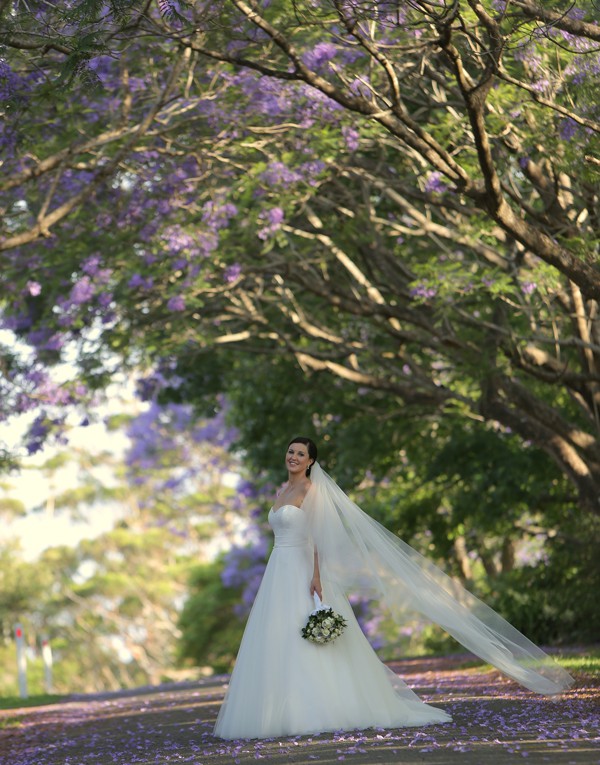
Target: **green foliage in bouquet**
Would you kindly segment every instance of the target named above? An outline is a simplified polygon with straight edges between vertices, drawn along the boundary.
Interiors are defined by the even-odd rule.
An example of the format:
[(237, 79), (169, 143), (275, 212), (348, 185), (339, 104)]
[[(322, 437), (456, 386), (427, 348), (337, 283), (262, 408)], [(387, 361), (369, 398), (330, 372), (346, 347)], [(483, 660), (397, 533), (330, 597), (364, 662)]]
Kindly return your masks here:
[(322, 608), (311, 614), (306, 624), (301, 633), (302, 637), (314, 643), (323, 644), (331, 642), (341, 635), (346, 626), (346, 620), (339, 614), (334, 612), (332, 608)]

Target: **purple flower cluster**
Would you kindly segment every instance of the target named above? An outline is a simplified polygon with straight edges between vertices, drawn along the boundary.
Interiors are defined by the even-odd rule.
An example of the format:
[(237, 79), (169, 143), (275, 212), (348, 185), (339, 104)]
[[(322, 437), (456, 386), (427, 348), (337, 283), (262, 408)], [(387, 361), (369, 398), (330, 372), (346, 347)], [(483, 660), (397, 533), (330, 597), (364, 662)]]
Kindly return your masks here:
[(298, 171), (294, 171), (282, 162), (271, 162), (268, 166), (266, 170), (261, 173), (260, 177), (263, 182), (269, 186), (289, 186), (302, 180), (302, 175)]
[(26, 339), (29, 344), (40, 351), (59, 351), (63, 346), (65, 342), (65, 338), (62, 334), (54, 332), (49, 329), (42, 328), (37, 330), (32, 331), (27, 334)]
[(585, 55), (575, 56), (566, 69), (565, 73), (570, 79), (572, 84), (579, 85), (587, 82), (591, 84), (597, 82), (600, 75), (600, 53), (597, 52), (593, 53), (589, 53)]
[(48, 435), (50, 428), (50, 423), (44, 415), (40, 414), (33, 422), (30, 427), (28, 432), (27, 451), (31, 455), (36, 453), (42, 449)]
[(42, 412), (34, 420), (28, 430), (26, 437), (26, 449), (28, 454), (32, 455), (42, 450), (51, 436), (56, 443), (63, 444), (67, 443), (65, 432), (65, 415), (52, 417)]
[(414, 285), (410, 290), (410, 295), (417, 298), (424, 299), (424, 300), (434, 298), (437, 294), (437, 289), (429, 283), (421, 282)]
[(228, 284), (233, 284), (238, 280), (242, 273), (243, 269), (240, 263), (233, 263), (225, 268), (223, 275), (223, 280)]
[(521, 284), (521, 291), (526, 295), (530, 295), (534, 293), (537, 288), (536, 282), (530, 281), (526, 281)]
[(359, 131), (353, 127), (349, 126), (342, 126), (342, 134), (345, 144), (349, 151), (354, 152), (359, 148)]
[[(190, 526), (189, 496), (206, 483), (207, 475), (213, 477), (230, 473), (234, 467), (227, 451), (236, 433), (224, 423), (224, 411), (208, 421), (197, 421), (192, 405), (170, 403), (165, 405), (157, 404), (156, 392), (168, 383), (161, 373), (153, 380), (145, 380), (149, 387), (144, 392), (152, 396), (148, 409), (130, 421), (127, 429), (130, 445), (125, 457), (130, 481), (146, 499), (139, 500), (163, 514), (156, 522), (184, 540), (195, 531)], [(215, 502), (212, 509), (218, 517), (223, 511), (224, 505)]]
[(448, 190), (448, 185), (442, 180), (442, 176), (440, 172), (435, 171), (430, 174), (426, 180), (424, 189), (428, 193), (442, 193)]
[(243, 618), (248, 615), (253, 604), (265, 570), (269, 547), (267, 539), (257, 525), (251, 524), (246, 531), (245, 535), (248, 542), (242, 545), (233, 545), (224, 557), (224, 566), (221, 576), (222, 583), (225, 587), (242, 588), (240, 602), (233, 608), (238, 617)]
[(387, 643), (380, 629), (383, 619), (383, 615), (376, 603), (364, 597), (353, 594), (348, 597), (354, 613), (361, 628), (368, 640), (374, 650), (379, 650), (385, 647)]
[(71, 290), (70, 297), (70, 304), (77, 306), (87, 302), (91, 301), (95, 293), (95, 288), (89, 276), (85, 275), (80, 280), (75, 283)]
[(0, 102), (5, 103), (21, 94), (24, 89), (24, 84), (20, 77), (15, 73), (5, 59), (0, 58)]
[(170, 311), (177, 312), (181, 312), (185, 311), (186, 307), (186, 303), (184, 297), (180, 295), (177, 295), (170, 298), (167, 302), (167, 307)]
[(275, 207), (259, 214), (259, 219), (267, 223), (257, 233), (258, 237), (263, 240), (269, 239), (275, 233), (280, 229), (284, 219), (284, 211), (279, 207)]
[(238, 214), (238, 210), (236, 206), (229, 202), (222, 202), (218, 203), (213, 201), (208, 201), (203, 205), (202, 218), (203, 222), (213, 230), (217, 231), (228, 226), (232, 218)]
[(315, 70), (319, 70), (327, 67), (327, 64), (336, 57), (338, 50), (337, 46), (332, 43), (326, 42), (320, 42), (313, 49), (306, 51), (303, 55), (303, 61), (308, 68)]
[(154, 277), (145, 277), (140, 274), (136, 272), (132, 275), (127, 284), (130, 289), (150, 290), (154, 285)]
[(562, 119), (559, 125), (559, 134), (562, 140), (571, 141), (575, 135), (579, 132), (579, 126), (577, 122), (570, 117)]

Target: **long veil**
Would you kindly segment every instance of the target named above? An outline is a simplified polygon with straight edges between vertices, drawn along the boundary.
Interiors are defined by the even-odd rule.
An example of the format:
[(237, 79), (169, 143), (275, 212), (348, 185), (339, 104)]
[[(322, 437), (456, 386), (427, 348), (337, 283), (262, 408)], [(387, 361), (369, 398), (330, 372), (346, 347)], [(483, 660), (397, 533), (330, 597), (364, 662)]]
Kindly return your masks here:
[(318, 552), (322, 580), (334, 582), (348, 592), (362, 591), (379, 599), (389, 610), (395, 620), (402, 624), (405, 620), (407, 611), (420, 614), (439, 625), (470, 651), (532, 691), (543, 694), (556, 694), (568, 688), (575, 680), (546, 654), (504, 619), (421, 555), (365, 513), (350, 499), (316, 461), (311, 470), (312, 485), (305, 498), (303, 508), (308, 516), (312, 539)]

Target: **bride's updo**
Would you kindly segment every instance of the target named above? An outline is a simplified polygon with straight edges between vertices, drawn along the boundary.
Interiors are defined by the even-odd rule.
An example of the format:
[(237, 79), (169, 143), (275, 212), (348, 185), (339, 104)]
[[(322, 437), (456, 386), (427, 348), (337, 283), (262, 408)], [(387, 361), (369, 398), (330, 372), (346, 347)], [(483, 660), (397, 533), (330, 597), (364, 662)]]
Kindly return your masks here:
[(299, 443), (303, 444), (307, 446), (309, 458), (313, 460), (313, 461), (309, 466), (306, 471), (306, 476), (309, 477), (311, 472), (312, 466), (317, 459), (318, 452), (317, 447), (313, 440), (307, 437), (300, 436), (292, 439), (288, 444), (287, 449), (294, 443)]

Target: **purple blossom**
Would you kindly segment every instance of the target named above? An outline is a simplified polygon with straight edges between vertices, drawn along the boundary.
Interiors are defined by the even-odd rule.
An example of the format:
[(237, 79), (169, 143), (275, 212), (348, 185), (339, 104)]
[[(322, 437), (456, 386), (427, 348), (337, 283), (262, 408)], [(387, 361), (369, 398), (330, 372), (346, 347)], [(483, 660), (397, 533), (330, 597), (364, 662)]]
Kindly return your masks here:
[(219, 446), (225, 446), (231, 443), (235, 439), (236, 435), (235, 429), (227, 426), (225, 422), (225, 411), (223, 408), (216, 416), (206, 421), (198, 427), (194, 428), (191, 434), (193, 440), (197, 443), (207, 442)]
[(139, 288), (144, 289), (150, 289), (153, 285), (154, 281), (152, 277), (143, 277), (138, 273), (134, 273), (132, 277), (128, 280), (128, 287), (131, 289), (135, 289)]
[(301, 174), (293, 170), (281, 162), (271, 162), (268, 166), (266, 170), (261, 173), (260, 177), (264, 183), (270, 186), (274, 186), (279, 185), (288, 186), (303, 179)]
[(80, 305), (90, 301), (94, 294), (94, 287), (88, 276), (84, 276), (77, 282), (76, 282), (71, 291), (70, 299), (73, 304)]
[(321, 160), (313, 160), (315, 161), (305, 162), (298, 168), (302, 175), (303, 175), (310, 185), (315, 186), (317, 177), (321, 174), (326, 167), (326, 163)]
[(431, 285), (424, 282), (420, 282), (410, 289), (410, 294), (411, 296), (423, 299), (429, 299), (435, 297), (437, 294), (437, 289)]
[(60, 334), (56, 333), (51, 335), (43, 346), (45, 350), (59, 351), (63, 347), (65, 340), (64, 336)]
[(526, 281), (521, 284), (521, 291), (526, 295), (530, 295), (536, 290), (537, 286), (536, 282), (530, 281)]
[(185, 301), (183, 297), (179, 295), (170, 298), (167, 304), (167, 307), (170, 311), (179, 312), (185, 311), (186, 305)]
[(28, 312), (25, 312), (21, 302), (14, 302), (11, 307), (11, 313), (6, 312), (6, 309), (0, 311), (0, 328), (11, 330), (19, 330), (31, 326), (31, 317)]
[(115, 67), (115, 60), (110, 56), (106, 55), (102, 55), (91, 59), (88, 64), (89, 68), (95, 73), (103, 85), (107, 86), (109, 82)]
[(543, 77), (538, 79), (533, 82), (532, 86), (535, 91), (539, 93), (543, 93), (551, 89), (551, 83), (550, 79), (546, 77)]
[(238, 211), (236, 206), (231, 203), (220, 204), (210, 201), (205, 203), (203, 207), (202, 220), (214, 230), (218, 230), (227, 227), (231, 218), (235, 216)]
[(559, 133), (560, 137), (564, 140), (569, 141), (575, 136), (578, 131), (579, 126), (577, 122), (570, 117), (568, 117), (560, 121), (559, 129)]
[(27, 342), (40, 350), (60, 350), (64, 344), (65, 338), (60, 334), (51, 332), (51, 330), (45, 328), (32, 331), (27, 336)]
[(236, 281), (240, 276), (242, 272), (242, 266), (236, 262), (226, 267), (223, 274), (223, 278), (226, 283), (230, 284)]
[(267, 214), (267, 219), (271, 225), (279, 225), (283, 222), (284, 218), (284, 213), (281, 207), (276, 207), (269, 210)]
[(26, 447), (29, 455), (34, 454), (41, 450), (48, 434), (48, 424), (46, 416), (44, 414), (40, 414), (33, 422), (28, 431)]
[(320, 42), (311, 50), (306, 52), (303, 56), (303, 61), (308, 68), (315, 69), (319, 69), (323, 67), (336, 56), (338, 49), (334, 44), (326, 42)]
[(359, 132), (353, 127), (343, 126), (341, 131), (346, 145), (349, 151), (353, 152), (357, 150), (359, 146)]
[(152, 373), (143, 378), (139, 378), (136, 382), (137, 394), (143, 401), (153, 401), (161, 390), (168, 387), (174, 388), (179, 387), (181, 380), (173, 374), (172, 369), (162, 366), (153, 371)]
[(224, 555), (224, 567), (221, 574), (221, 579), (224, 586), (237, 588), (242, 586), (241, 601), (234, 609), (237, 616), (244, 617), (248, 615), (256, 596), (266, 565), (269, 544), (265, 536), (261, 534), (259, 526), (251, 525), (246, 533), (251, 539), (251, 543), (243, 546), (235, 545)]
[(91, 277), (95, 277), (98, 273), (100, 269), (101, 263), (101, 259), (100, 255), (96, 253), (90, 256), (82, 262), (82, 270)]
[(22, 84), (19, 78), (4, 59), (0, 58), (0, 102), (5, 102), (17, 95), (22, 86)]
[(445, 192), (449, 188), (447, 184), (442, 180), (442, 176), (440, 172), (434, 170), (428, 177), (425, 184), (425, 191), (428, 193), (441, 193)]
[(73, 315), (66, 313), (64, 313), (58, 317), (57, 322), (60, 327), (66, 328), (71, 327), (74, 323), (75, 319)]
[(267, 211), (260, 214), (259, 219), (267, 222), (267, 225), (258, 231), (258, 237), (263, 240), (267, 239), (280, 228), (284, 218), (284, 211), (279, 207), (274, 207)]
[(591, 54), (585, 55), (575, 56), (565, 71), (565, 74), (569, 76), (573, 84), (580, 84), (587, 81), (591, 83), (596, 82), (600, 74), (600, 53)]
[(98, 299), (98, 303), (101, 308), (107, 308), (113, 301), (113, 294), (109, 292), (105, 292), (100, 294)]
[(171, 262), (171, 269), (174, 271), (180, 271), (184, 269), (188, 264), (188, 260), (184, 257), (179, 257)]
[(515, 48), (514, 55), (515, 60), (523, 62), (534, 72), (540, 72), (542, 65), (542, 58), (540, 54), (533, 43), (527, 43)]
[(182, 252), (194, 253), (198, 251), (197, 243), (191, 235), (185, 231), (178, 225), (167, 227), (163, 234), (165, 245), (170, 254), (178, 254)]
[(257, 487), (250, 481), (240, 479), (240, 480), (236, 488), (237, 494), (247, 499), (255, 499), (258, 495)]
[(32, 296), (38, 296), (41, 292), (42, 288), (40, 284), (36, 281), (31, 281), (31, 280), (27, 282), (25, 292)]

